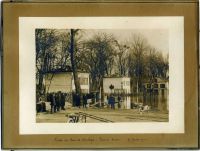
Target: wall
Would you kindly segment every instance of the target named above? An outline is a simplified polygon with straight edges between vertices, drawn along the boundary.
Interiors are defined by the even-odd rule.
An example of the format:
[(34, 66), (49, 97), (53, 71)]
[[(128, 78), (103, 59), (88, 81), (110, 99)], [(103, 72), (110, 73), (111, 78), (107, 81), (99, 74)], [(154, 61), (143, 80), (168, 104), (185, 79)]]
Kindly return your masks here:
[[(55, 92), (59, 91), (67, 93), (74, 91), (75, 91), (75, 87), (73, 78), (73, 74), (70, 72), (61, 72), (59, 73), (51, 74), (47, 74), (45, 77), (45, 83), (44, 83), (46, 86), (46, 92)], [(87, 73), (78, 73), (78, 77), (81, 78), (87, 78), (87, 84), (82, 84), (80, 85), (82, 90), (83, 90), (83, 93), (89, 93), (89, 74)]]
[(71, 92), (72, 86), (71, 87), (72, 83), (71, 84), (72, 80), (72, 74), (70, 73), (58, 73), (54, 74), (47, 74), (45, 77), (46, 92), (58, 92), (56, 91), (67, 92), (67, 93)]

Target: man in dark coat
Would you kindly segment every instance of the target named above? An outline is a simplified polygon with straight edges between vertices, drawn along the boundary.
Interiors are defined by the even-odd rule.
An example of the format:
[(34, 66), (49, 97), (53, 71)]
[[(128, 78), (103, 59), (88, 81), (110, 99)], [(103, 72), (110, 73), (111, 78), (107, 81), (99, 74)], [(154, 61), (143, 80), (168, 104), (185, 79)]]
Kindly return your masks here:
[(51, 93), (49, 97), (50, 101), (51, 111), (51, 113), (56, 112), (56, 106), (55, 97), (55, 93)]
[(58, 112), (60, 109), (60, 97), (61, 99), (60, 94), (61, 93), (57, 92), (55, 98), (56, 104), (56, 108)]
[(84, 93), (83, 98), (83, 108), (87, 108), (87, 97)]
[(65, 94), (63, 93), (61, 93), (61, 109), (64, 110), (65, 110)]
[(112, 96), (113, 99), (112, 104), (112, 108), (115, 109), (115, 98), (116, 97)]
[(80, 108), (80, 103), (81, 99), (80, 101), (80, 96), (77, 92), (76, 97), (76, 106)]
[(111, 95), (109, 99), (109, 101), (111, 105), (111, 109), (115, 109), (115, 100), (114, 96)]
[(121, 108), (121, 97), (119, 95), (117, 99), (118, 99), (118, 108)]

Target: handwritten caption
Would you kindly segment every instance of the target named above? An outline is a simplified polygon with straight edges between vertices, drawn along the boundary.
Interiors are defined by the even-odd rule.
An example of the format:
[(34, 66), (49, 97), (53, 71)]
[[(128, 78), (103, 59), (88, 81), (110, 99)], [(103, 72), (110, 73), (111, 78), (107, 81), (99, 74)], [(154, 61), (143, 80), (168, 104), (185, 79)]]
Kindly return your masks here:
[(57, 137), (53, 139), (55, 140), (53, 141), (60, 142), (75, 142), (73, 143), (78, 142), (86, 142), (90, 143), (97, 142), (115, 142), (115, 143), (123, 141), (130, 142), (143, 142), (147, 139), (140, 138), (136, 138), (132, 137), (124, 139), (116, 138), (108, 138), (104, 137), (90, 138), (91, 137), (87, 138), (61, 138)]

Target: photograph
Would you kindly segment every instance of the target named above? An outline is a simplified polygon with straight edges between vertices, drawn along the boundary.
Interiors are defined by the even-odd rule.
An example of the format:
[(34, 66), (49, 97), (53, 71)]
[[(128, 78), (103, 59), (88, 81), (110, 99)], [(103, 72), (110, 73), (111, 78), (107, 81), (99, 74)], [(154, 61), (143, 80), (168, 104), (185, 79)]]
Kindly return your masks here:
[(32, 1), (26, 2), (4, 2), (2, 6), (3, 22), (3, 58), (2, 75), (3, 79), (2, 88), (2, 145), (4, 149), (139, 149), (165, 149), (170, 148), (179, 149), (196, 148), (198, 144), (198, 74), (198, 48), (197, 27), (198, 17), (197, 12), (199, 4), (193, 1), (187, 0), (183, 2), (173, 2), (169, 1), (159, 2), (106, 2), (102, 1), (68, 2), (36, 2)]
[(169, 122), (169, 33), (168, 29), (161, 28), (151, 29), (90, 29), (68, 28), (64, 29), (52, 28), (35, 28), (35, 76), (36, 96), (35, 103), (36, 123), (108, 123), (131, 122)]

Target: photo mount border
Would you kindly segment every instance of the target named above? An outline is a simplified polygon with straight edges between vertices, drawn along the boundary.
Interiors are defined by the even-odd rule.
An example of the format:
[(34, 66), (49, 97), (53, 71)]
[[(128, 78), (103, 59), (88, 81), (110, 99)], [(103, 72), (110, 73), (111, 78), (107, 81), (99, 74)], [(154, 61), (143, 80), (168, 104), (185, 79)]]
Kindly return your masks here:
[[(197, 26), (198, 17), (197, 13), (198, 7), (197, 3), (182, 3), (174, 4), (170, 3), (167, 6), (160, 3), (150, 6), (146, 3), (140, 4), (130, 3), (128, 7), (126, 4), (119, 5), (110, 3), (106, 7), (102, 7), (103, 4), (92, 4), (88, 5), (82, 4), (76, 5), (69, 3), (65, 4), (57, 4), (56, 7), (48, 3), (43, 3), (42, 7), (39, 3), (3, 3), (3, 31), (4, 35), (3, 40), (3, 47), (4, 51), (3, 58), (3, 105), (3, 113), (2, 117), (3, 125), (3, 148), (139, 148), (150, 148), (154, 147), (159, 148), (197, 148), (198, 144), (198, 91), (198, 63), (196, 55), (198, 54), (197, 37), (198, 31)], [(188, 85), (185, 88), (185, 125), (186, 125), (184, 134), (154, 134), (146, 135), (141, 134), (117, 135), (101, 135), (97, 136), (91, 135), (33, 135), (19, 135), (19, 118), (18, 114), (19, 112), (18, 103), (19, 94), (17, 90), (19, 89), (19, 75), (18, 56), (19, 52), (18, 51), (18, 16), (66, 16), (85, 16), (89, 15), (96, 16), (102, 15), (107, 16), (113, 15), (118, 16), (159, 16), (157, 15), (166, 16), (182, 15), (185, 19), (185, 67), (185, 85)], [(86, 142), (77, 144), (78, 143), (67, 142), (63, 143), (54, 140), (58, 137), (67, 138), (84, 138), (88, 137), (121, 138), (120, 142), (114, 144), (106, 142), (95, 142), (95, 144)], [(145, 140), (143, 141), (128, 142), (129, 137), (139, 140)], [(54, 15), (52, 10), (57, 10), (57, 6), (60, 8), (56, 15)], [(71, 12), (72, 10), (79, 8), (79, 12)], [(10, 37), (12, 37), (13, 45), (10, 45)], [(64, 6), (70, 8), (64, 10)], [(159, 141), (159, 144), (155, 143)], [(180, 142), (180, 137), (182, 138)]]

